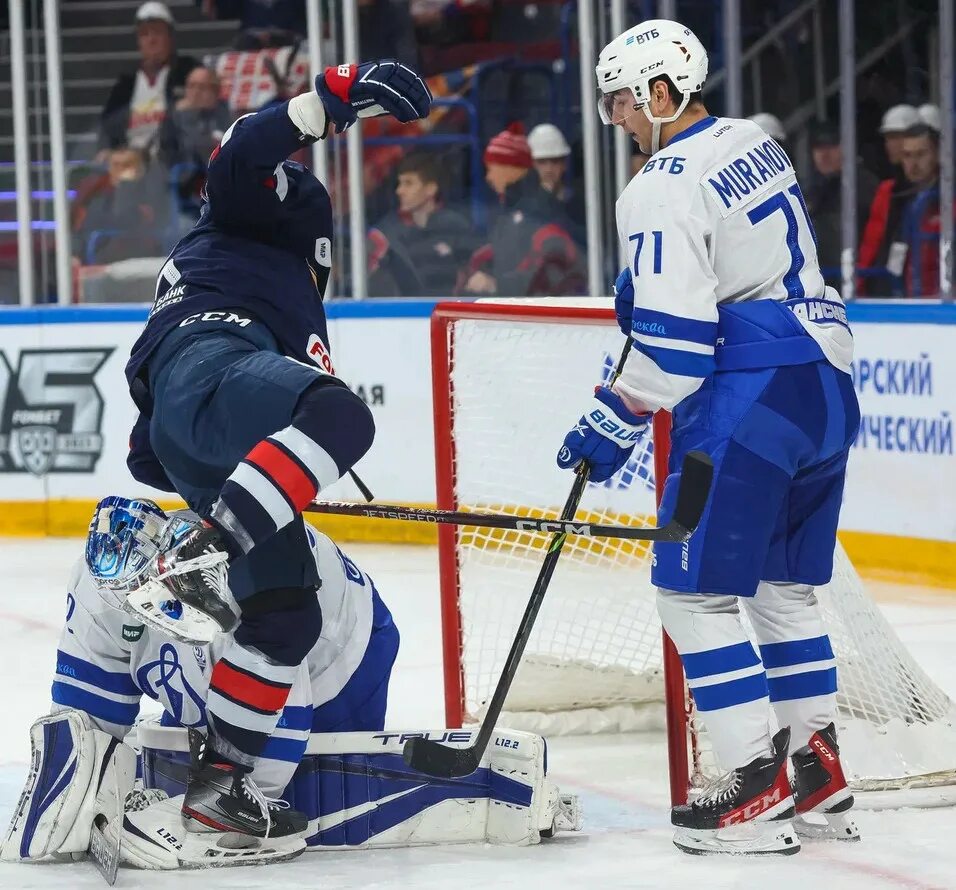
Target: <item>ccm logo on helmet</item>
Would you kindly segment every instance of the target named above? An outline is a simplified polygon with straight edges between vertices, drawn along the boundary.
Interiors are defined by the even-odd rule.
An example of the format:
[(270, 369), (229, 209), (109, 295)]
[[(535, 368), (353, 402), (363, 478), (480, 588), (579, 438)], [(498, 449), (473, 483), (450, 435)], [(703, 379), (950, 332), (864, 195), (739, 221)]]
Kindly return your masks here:
[(659, 31), (655, 28), (636, 35), (631, 35), (625, 42), (626, 47), (636, 42), (639, 45), (659, 37), (660, 36)]

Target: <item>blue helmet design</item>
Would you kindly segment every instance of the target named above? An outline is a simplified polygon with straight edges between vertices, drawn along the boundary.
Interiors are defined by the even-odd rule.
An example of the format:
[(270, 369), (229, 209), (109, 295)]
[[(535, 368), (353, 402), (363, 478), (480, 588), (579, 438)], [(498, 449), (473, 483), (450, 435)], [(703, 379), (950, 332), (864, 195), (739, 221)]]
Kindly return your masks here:
[(158, 553), (167, 520), (166, 514), (153, 501), (145, 499), (129, 499), (117, 496), (110, 496), (100, 501), (95, 510), (89, 529), (85, 553), (86, 565), (99, 586), (113, 590), (124, 591), (135, 589), (145, 582), (149, 567)]

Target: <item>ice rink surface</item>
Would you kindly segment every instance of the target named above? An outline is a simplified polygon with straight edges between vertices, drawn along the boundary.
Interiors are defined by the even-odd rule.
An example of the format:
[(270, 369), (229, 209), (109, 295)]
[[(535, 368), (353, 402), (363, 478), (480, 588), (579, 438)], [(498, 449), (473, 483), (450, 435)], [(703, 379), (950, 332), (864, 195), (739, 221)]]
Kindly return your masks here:
[[(846, 888), (956, 888), (956, 809), (857, 812), (862, 844), (805, 843), (799, 856), (747, 859), (685, 857), (672, 846), (668, 817), (666, 754), (661, 736), (651, 735), (556, 739), (550, 741), (550, 772), (561, 787), (582, 796), (586, 830), (529, 848), (514, 849), (486, 846), (333, 853), (307, 853), (294, 862), (263, 868), (241, 868), (170, 874), (120, 870), (117, 888), (322, 888), (456, 888), (630, 888), (771, 888), (775, 890), (834, 890)], [(4, 711), (0, 732), (0, 821), (5, 827), (25, 777), (29, 752), (28, 727), (48, 706), (55, 651), (65, 609), (65, 583), (70, 565), (83, 552), (80, 539), (0, 540), (0, 651), (5, 662)], [(389, 727), (422, 728), (442, 726), (437, 556), (433, 548), (353, 545), (344, 548), (373, 576), (401, 631), (402, 647), (392, 678), (388, 720)], [(871, 583), (867, 584), (918, 661), (950, 695), (956, 696), (956, 594)], [(106, 886), (91, 864), (0, 865), (0, 888), (73, 888)]]

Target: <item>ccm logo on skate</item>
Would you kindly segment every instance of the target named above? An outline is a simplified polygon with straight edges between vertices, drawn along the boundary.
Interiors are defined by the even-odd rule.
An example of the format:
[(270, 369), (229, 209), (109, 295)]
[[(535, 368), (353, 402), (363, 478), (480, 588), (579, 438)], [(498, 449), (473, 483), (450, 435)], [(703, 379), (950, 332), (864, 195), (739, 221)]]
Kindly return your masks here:
[(719, 822), (720, 827), (742, 823), (753, 819), (780, 803), (783, 799), (783, 790), (778, 782), (764, 794), (722, 817)]
[(251, 324), (251, 319), (242, 317), (232, 312), (216, 311), (208, 311), (210, 312), (199, 313), (186, 317), (178, 326), (183, 327), (198, 322), (204, 322), (221, 321), (236, 324), (241, 327), (245, 327)]
[(831, 762), (835, 761), (836, 757), (826, 744), (816, 737), (810, 741), (811, 748), (812, 746), (821, 757)]

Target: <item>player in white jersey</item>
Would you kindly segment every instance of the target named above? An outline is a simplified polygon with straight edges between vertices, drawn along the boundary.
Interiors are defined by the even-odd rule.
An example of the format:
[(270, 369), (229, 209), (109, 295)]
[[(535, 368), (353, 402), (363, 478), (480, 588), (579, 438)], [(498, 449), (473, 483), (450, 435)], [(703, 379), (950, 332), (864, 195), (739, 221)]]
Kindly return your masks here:
[[(4, 860), (83, 852), (89, 841), (89, 825), (82, 825), (106, 775), (123, 771), (110, 761), (136, 722), (144, 695), (162, 706), (161, 721), (140, 727), (141, 773), (147, 789), (130, 794), (124, 819), (124, 861), (145, 868), (197, 867), (224, 858), (224, 832), (184, 833), (179, 804), (190, 764), (185, 728), (205, 730), (213, 666), (229, 658), (232, 635), (219, 633), (208, 645), (192, 646), (142, 622), (122, 606), (128, 590), (143, 582), (156, 558), (193, 527), (196, 517), (184, 511), (169, 518), (151, 501), (109, 497), (97, 505), (84, 557), (76, 562), (68, 584), (66, 617), (57, 652), (51, 716), (37, 721), (32, 732), (36, 761), (2, 851)], [(523, 767), (535, 780), (506, 790), (492, 780), (489, 768), (465, 789), (430, 786), (428, 778), (403, 767), (400, 733), (383, 733), (389, 678), (399, 645), (398, 632), (371, 579), (324, 534), (305, 526), (322, 583), (316, 593), (323, 613), (323, 631), (295, 678), (275, 733), (253, 767), (250, 788), (261, 789), (275, 823), (291, 802), (309, 821), (297, 831), (242, 846), (242, 856), (228, 863), (279, 861), (305, 849), (363, 843), (368, 846), (407, 843), (501, 840), (512, 843), (537, 841), (541, 830), (574, 826), (575, 808), (569, 798), (562, 799), (544, 776), (544, 741), (521, 735)], [(347, 841), (339, 837), (342, 811), (393, 796), (398, 782), (404, 802), (402, 812), (352, 826)], [(471, 816), (443, 834), (444, 805), (461, 813), (463, 796), (473, 799)], [(510, 815), (495, 822), (487, 817), (489, 799), (511, 804)], [(59, 783), (69, 771), (84, 774), (84, 782)], [(180, 604), (171, 599), (165, 609), (174, 616)], [(499, 755), (495, 764), (513, 773), (515, 763), (503, 764)], [(381, 768), (379, 777), (369, 765), (374, 759)], [(69, 817), (79, 813), (75, 831)], [(347, 788), (352, 773), (357, 787)]]
[[(707, 73), (707, 52), (690, 30), (675, 22), (657, 19), (628, 30), (603, 49), (596, 69), (602, 119), (630, 134), (651, 158), (620, 195), (616, 211), (619, 237), (630, 261), (615, 283), (617, 317), (633, 346), (619, 381), (595, 391), (595, 401), (564, 441), (557, 463), (569, 468), (586, 459), (597, 482), (621, 468), (656, 410), (673, 411), (670, 464), (659, 517), (663, 523), (673, 508), (682, 458), (691, 449), (703, 449), (715, 460), (715, 480), (702, 522), (688, 544), (658, 544), (652, 571), (663, 625), (678, 648), (695, 702), (725, 774), (689, 806), (674, 806), (675, 843), (686, 852), (790, 853), (799, 851), (798, 833), (855, 839), (857, 830), (842, 815), (852, 806), (836, 743), (836, 667), (813, 587), (829, 581), (848, 451), (859, 425), (859, 410), (849, 374), (853, 341), (842, 300), (821, 278), (812, 225), (790, 160), (779, 145), (751, 121), (710, 117), (700, 98)], [(749, 613), (760, 657), (740, 621), (738, 597)]]

